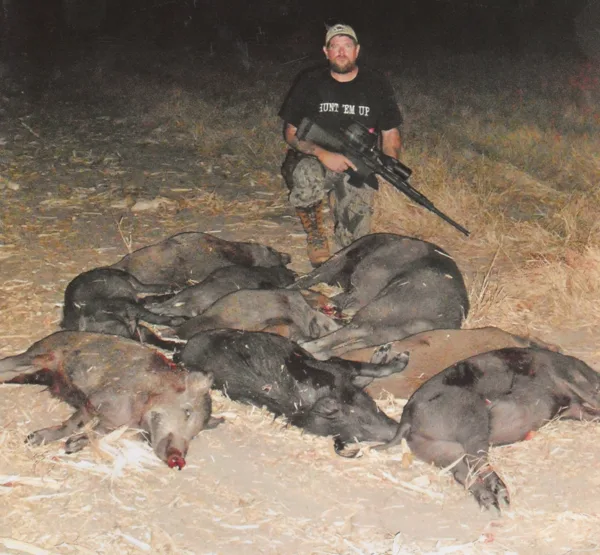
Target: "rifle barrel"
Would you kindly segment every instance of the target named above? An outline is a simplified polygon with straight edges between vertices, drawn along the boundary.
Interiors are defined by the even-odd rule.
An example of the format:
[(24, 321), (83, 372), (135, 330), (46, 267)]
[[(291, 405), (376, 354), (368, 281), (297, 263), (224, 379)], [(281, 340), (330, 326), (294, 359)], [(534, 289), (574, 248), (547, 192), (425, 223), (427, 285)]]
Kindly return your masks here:
[(467, 237), (471, 234), (467, 229), (439, 210), (434, 205), (429, 199), (410, 185), (407, 180), (403, 180), (392, 172), (385, 171), (381, 171), (377, 168), (373, 168), (376, 173), (380, 173), (394, 188), (401, 192), (451, 225)]

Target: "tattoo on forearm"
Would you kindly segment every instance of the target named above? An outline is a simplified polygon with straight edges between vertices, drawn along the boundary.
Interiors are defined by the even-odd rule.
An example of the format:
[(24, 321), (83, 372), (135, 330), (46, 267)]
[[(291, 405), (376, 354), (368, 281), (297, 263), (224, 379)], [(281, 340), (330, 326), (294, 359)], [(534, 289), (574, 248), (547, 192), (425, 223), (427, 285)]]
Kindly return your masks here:
[(311, 155), (315, 155), (316, 149), (316, 145), (311, 142), (305, 141), (301, 141), (296, 137), (294, 136), (289, 143), (291, 147), (298, 151), (302, 153)]

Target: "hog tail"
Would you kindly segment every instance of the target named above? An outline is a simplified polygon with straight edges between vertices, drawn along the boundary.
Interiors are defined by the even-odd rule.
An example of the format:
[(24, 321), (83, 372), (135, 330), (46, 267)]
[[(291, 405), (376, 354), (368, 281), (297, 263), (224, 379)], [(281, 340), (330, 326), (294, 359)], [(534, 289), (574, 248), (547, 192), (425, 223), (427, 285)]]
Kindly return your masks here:
[(403, 439), (407, 438), (410, 432), (411, 428), (411, 422), (401, 422), (395, 435), (393, 439), (386, 443), (372, 447), (371, 449), (376, 450), (386, 450), (401, 443)]

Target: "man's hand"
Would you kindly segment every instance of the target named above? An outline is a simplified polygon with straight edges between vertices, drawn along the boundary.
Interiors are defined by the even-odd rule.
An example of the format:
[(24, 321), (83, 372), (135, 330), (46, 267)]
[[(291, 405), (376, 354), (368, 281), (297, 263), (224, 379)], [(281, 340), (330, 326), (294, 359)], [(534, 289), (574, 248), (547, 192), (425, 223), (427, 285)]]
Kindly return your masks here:
[(310, 141), (300, 141), (297, 137), (297, 128), (287, 122), (284, 129), (284, 137), (286, 141), (291, 147), (300, 152), (314, 156), (328, 169), (335, 172), (341, 173), (350, 168), (356, 171), (358, 170), (352, 161), (342, 154), (329, 151), (321, 147)]
[(318, 160), (328, 169), (335, 172), (341, 173), (350, 168), (357, 172), (357, 168), (352, 161), (342, 154), (331, 152), (320, 148), (321, 152), (317, 156)]

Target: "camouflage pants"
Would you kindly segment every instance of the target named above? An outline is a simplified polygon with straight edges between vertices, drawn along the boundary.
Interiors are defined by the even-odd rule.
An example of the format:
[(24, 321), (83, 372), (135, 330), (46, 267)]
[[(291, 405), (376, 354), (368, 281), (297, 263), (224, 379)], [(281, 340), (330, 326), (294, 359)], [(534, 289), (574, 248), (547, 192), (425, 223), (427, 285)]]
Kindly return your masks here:
[(371, 232), (371, 220), (373, 209), (374, 190), (367, 186), (358, 188), (349, 184), (347, 175), (330, 171), (321, 164), (315, 157), (289, 150), (282, 166), (282, 174), (289, 191), (289, 201), (294, 208), (309, 208), (328, 197), (334, 224), (334, 234), (336, 242), (339, 248), (345, 247), (355, 240)]

